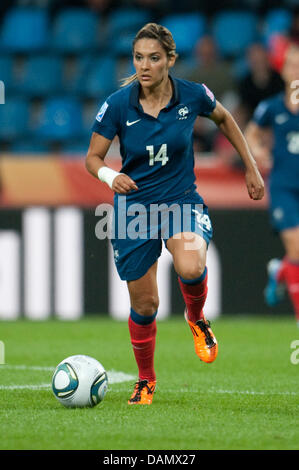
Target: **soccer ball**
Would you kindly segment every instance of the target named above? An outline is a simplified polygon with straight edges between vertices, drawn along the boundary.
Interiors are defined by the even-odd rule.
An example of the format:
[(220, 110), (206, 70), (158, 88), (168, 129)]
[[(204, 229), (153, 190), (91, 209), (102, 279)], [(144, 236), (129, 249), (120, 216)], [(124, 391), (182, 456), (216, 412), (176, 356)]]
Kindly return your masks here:
[(75, 355), (67, 358), (58, 364), (54, 372), (52, 380), (52, 389), (55, 396), (60, 403), (66, 407), (72, 408), (93, 407), (100, 403), (104, 398), (107, 391), (108, 383), (107, 373), (101, 363), (92, 357), (85, 355)]

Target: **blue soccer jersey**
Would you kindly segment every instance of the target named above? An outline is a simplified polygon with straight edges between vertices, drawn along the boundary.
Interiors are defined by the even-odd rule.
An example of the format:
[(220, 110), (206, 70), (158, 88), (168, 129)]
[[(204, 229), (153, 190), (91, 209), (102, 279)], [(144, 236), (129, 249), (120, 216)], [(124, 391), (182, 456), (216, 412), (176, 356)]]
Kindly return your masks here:
[(253, 116), (253, 121), (259, 126), (272, 129), (273, 135), (273, 146), (272, 150), (273, 162), (273, 167), (270, 176), (270, 186), (277, 187), (295, 189), (299, 189), (299, 113), (294, 114), (286, 107), (284, 99), (284, 94), (282, 93), (263, 101), (258, 105)]
[(171, 77), (174, 90), (172, 98), (166, 107), (161, 110), (157, 118), (145, 113), (139, 102), (140, 83), (136, 82), (120, 89), (107, 98), (98, 113), (92, 130), (111, 140), (118, 134), (120, 142), (120, 151), (122, 159), (122, 167), (121, 171), (131, 177), (136, 183), (139, 189), (126, 195), (128, 202), (132, 201), (143, 203), (169, 201), (177, 199), (195, 187), (193, 143), (193, 129), (196, 116), (210, 116), (216, 105), (216, 101), (212, 92), (204, 85)]

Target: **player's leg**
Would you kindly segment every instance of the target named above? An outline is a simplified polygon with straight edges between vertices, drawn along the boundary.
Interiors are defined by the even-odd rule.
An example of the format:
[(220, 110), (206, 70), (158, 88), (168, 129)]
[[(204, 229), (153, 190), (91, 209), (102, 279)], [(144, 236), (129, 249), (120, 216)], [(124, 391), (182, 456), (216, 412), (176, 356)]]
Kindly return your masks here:
[(274, 258), (268, 262), (267, 267), (268, 281), (264, 291), (264, 295), (266, 304), (271, 307), (275, 306), (281, 302), (285, 296), (285, 292), (286, 288), (284, 276), (283, 274), (284, 270), (284, 263), (282, 259)]
[(282, 262), (279, 274), (281, 280), (284, 280), (285, 284), (286, 284), (289, 295), (292, 302), (297, 322), (299, 327), (299, 226), (294, 228), (293, 228), (282, 231), (281, 236), (282, 241), (285, 249), (286, 255)]
[(299, 320), (299, 225), (299, 207), (298, 192), (289, 190), (283, 190), (280, 188), (270, 187), (270, 206), (271, 222), (273, 227), (280, 235), (285, 251), (286, 255), (282, 260), (274, 259), (268, 263), (268, 283), (265, 290), (265, 299), (267, 304), (271, 306), (275, 305), (283, 298), (286, 288), (288, 292), (294, 307), (297, 321)]
[(194, 323), (203, 317), (203, 309), (207, 295), (207, 277), (206, 259), (207, 245), (204, 239), (197, 234), (189, 232), (175, 235), (167, 241), (167, 247), (173, 258), (174, 268), (177, 274), (180, 287), (188, 312), (188, 319)]
[(190, 232), (183, 232), (168, 239), (166, 245), (173, 257), (174, 267), (177, 273), (180, 287), (186, 306), (185, 317), (189, 325), (194, 338), (195, 351), (199, 358), (205, 362), (212, 362), (216, 359), (218, 352), (218, 345), (209, 323), (204, 316), (203, 309), (207, 296), (207, 269), (206, 265), (207, 243), (200, 235)]
[(139, 379), (136, 384), (134, 391), (129, 401), (129, 404), (151, 404), (156, 383), (156, 375), (154, 367), (154, 357), (156, 337), (156, 317), (159, 301), (156, 277), (157, 269), (157, 260), (140, 279), (127, 282), (131, 304), (131, 310), (128, 322), (130, 335), (135, 358), (138, 367)]

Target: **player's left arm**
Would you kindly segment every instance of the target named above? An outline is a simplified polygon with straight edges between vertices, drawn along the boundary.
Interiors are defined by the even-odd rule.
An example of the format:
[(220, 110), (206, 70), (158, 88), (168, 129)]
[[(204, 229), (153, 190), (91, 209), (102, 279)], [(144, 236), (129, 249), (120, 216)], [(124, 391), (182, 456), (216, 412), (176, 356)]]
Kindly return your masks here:
[(220, 102), (216, 101), (216, 106), (213, 111), (208, 117), (213, 120), (218, 127), (234, 147), (240, 156), (245, 166), (245, 176), (248, 193), (251, 199), (258, 200), (262, 199), (264, 195), (264, 184), (263, 179), (259, 171), (255, 160), (251, 153), (245, 137), (231, 114)]

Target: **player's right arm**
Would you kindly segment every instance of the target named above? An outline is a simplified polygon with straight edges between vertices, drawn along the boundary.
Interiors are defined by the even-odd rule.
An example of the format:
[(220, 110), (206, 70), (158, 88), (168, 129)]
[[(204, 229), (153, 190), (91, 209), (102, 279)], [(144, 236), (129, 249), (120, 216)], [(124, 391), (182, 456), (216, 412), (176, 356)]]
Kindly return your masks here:
[(259, 126), (256, 122), (250, 121), (247, 126), (244, 133), (246, 139), (253, 155), (260, 169), (265, 170), (269, 169), (271, 167), (272, 163), (270, 148), (271, 147), (269, 130)]
[(112, 141), (101, 135), (93, 131), (85, 161), (85, 165), (88, 171), (95, 177), (108, 184), (112, 190), (120, 194), (125, 194), (132, 190), (137, 190), (138, 188), (135, 182), (126, 174), (117, 172), (106, 165), (104, 161), (106, 155), (110, 147)]

